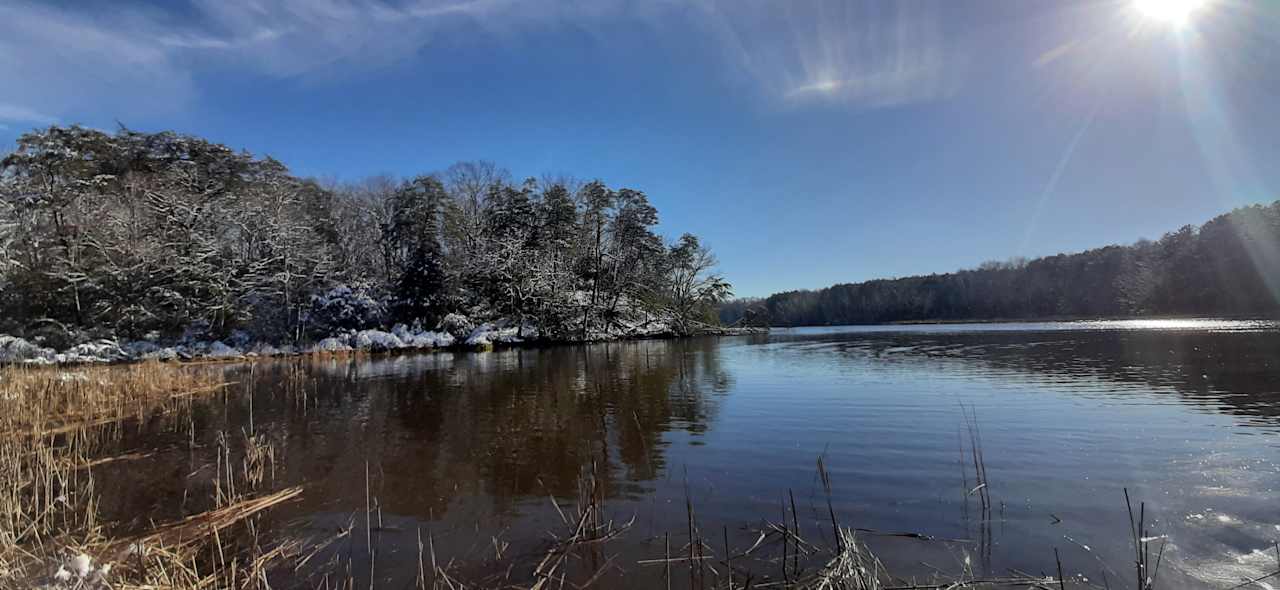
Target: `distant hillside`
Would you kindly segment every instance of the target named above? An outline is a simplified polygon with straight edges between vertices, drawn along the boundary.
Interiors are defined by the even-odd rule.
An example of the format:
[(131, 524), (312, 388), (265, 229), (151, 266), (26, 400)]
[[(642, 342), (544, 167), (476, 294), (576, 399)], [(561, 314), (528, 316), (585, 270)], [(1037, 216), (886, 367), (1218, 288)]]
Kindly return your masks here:
[(1280, 200), (1267, 206), (1257, 205), (1234, 210), (1197, 227), (1188, 225), (1155, 241), (1143, 240), (1128, 246), (1109, 246), (1074, 254), (1061, 254), (1027, 261), (989, 262), (975, 270), (837, 285), (823, 289), (782, 292), (761, 300), (735, 300), (722, 305), (719, 316), (727, 325), (740, 321), (777, 326), (863, 324), (906, 321), (1016, 319), (1060, 317), (1107, 317), (1164, 315), (1206, 315), (1256, 316), (1280, 314)]

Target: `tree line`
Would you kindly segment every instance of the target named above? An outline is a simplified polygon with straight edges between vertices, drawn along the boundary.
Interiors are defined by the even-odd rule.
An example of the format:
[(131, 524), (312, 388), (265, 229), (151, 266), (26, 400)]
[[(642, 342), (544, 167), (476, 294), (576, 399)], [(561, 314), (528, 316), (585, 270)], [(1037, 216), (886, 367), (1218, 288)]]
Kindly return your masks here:
[(1239, 208), (1197, 227), (1187, 225), (1154, 241), (1144, 240), (1128, 246), (1113, 245), (1072, 254), (986, 263), (974, 270), (836, 285), (824, 289), (781, 292), (762, 299), (738, 299), (721, 305), (720, 315), (722, 322), (785, 326), (863, 324), (910, 321), (1117, 317), (1171, 315), (1270, 316), (1280, 313), (1280, 202)]
[(482, 321), (502, 318), (535, 329), (542, 338), (569, 340), (602, 338), (645, 324), (659, 324), (671, 333), (688, 335), (715, 316), (715, 305), (730, 295), (730, 286), (715, 270), (716, 260), (696, 236), (685, 234), (670, 244), (655, 232), (659, 214), (642, 191), (564, 178), (516, 180), (493, 163), (473, 162), (403, 180), (380, 176), (346, 184), (294, 177), (283, 163), (175, 132), (145, 133), (122, 128), (112, 133), (76, 126), (54, 126), (21, 135), (14, 150), (0, 161), (0, 333), (79, 339), (98, 336), (125, 339), (225, 338), (236, 333), (265, 342), (304, 342), (336, 331), (416, 324), (430, 329), (452, 314)]

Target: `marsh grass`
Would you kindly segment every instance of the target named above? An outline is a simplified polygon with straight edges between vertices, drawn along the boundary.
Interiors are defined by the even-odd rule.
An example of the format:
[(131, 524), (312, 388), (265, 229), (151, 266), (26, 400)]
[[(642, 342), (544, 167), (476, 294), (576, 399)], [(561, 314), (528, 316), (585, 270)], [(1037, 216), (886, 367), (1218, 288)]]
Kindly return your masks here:
[(224, 371), (143, 363), (119, 367), (88, 367), (65, 369), (14, 366), (0, 367), (0, 587), (105, 588), (250, 588), (265, 585), (270, 564), (301, 551), (298, 543), (284, 542), (265, 548), (258, 541), (254, 515), (300, 496), (301, 488), (258, 493), (274, 480), (275, 454), (269, 439), (246, 433), (222, 449), (214, 508), (173, 522), (153, 523), (129, 531), (101, 520), (94, 471), (105, 465), (143, 460), (155, 452), (118, 452), (126, 429), (154, 421), (177, 432), (190, 420), (193, 400), (218, 394), (231, 384), (220, 380)]
[[(749, 543), (733, 546), (727, 526), (710, 533), (701, 527), (692, 495), (685, 492), (685, 530), (675, 534), (668, 532), (640, 543), (660, 549), (661, 555), (629, 563), (610, 550), (609, 543), (631, 533), (634, 516), (626, 520), (612, 517), (594, 467), (580, 474), (577, 497), (566, 510), (552, 497), (564, 528), (546, 532), (552, 539), (530, 568), (520, 562), (520, 555), (505, 560), (501, 551), (481, 569), (487, 573), (471, 578), (465, 576), (466, 564), (439, 559), (432, 536), (418, 533), (418, 575), (415, 587), (424, 590), (456, 590), (490, 588), (545, 590), (552, 588), (605, 588), (620, 576), (644, 575), (652, 588), (672, 588), (673, 580), (679, 580), (679, 587), (700, 590), (782, 589), (787, 590), (917, 590), (1021, 588), (1026, 589), (1061, 590), (1067, 586), (1060, 573), (1058, 577), (1012, 572), (1002, 576), (981, 576), (962, 566), (953, 575), (940, 572), (923, 578), (894, 576), (863, 540), (863, 536), (895, 536), (928, 543), (972, 543), (968, 540), (940, 539), (917, 533), (884, 532), (846, 526), (839, 521), (831, 501), (835, 483), (823, 460), (818, 461), (818, 475), (825, 497), (809, 508), (810, 513), (822, 513), (830, 520), (808, 527), (820, 540), (803, 537), (793, 494), (788, 493), (780, 518), (747, 527)], [(1085, 583), (1072, 588), (1094, 588)]]
[[(748, 526), (750, 542), (734, 547), (727, 527), (716, 531), (715, 539), (703, 532), (690, 491), (684, 493), (685, 531), (664, 533), (641, 543), (661, 549), (661, 555), (628, 563), (609, 550), (608, 543), (629, 533), (634, 519), (623, 521), (610, 516), (594, 467), (580, 474), (577, 499), (570, 510), (562, 510), (560, 502), (552, 498), (565, 529), (547, 532), (555, 540), (540, 554), (530, 577), (518, 575), (522, 568), (517, 559), (505, 560), (500, 549), (484, 569), (490, 573), (470, 579), (463, 575), (466, 564), (438, 559), (433, 538), (418, 536), (419, 566), (417, 589), (452, 590), (491, 588), (525, 588), (532, 590), (555, 588), (608, 588), (607, 580), (661, 568), (661, 574), (647, 576), (653, 588), (672, 588), (673, 574), (681, 587), (698, 590), (782, 589), (787, 590), (965, 590), (1012, 588), (1032, 590), (1105, 589), (1130, 587), (1110, 584), (1104, 571), (1101, 586), (1082, 576), (1068, 576), (1058, 549), (1053, 549), (1055, 575), (1011, 570), (998, 574), (973, 569), (969, 548), (985, 551), (981, 539), (947, 539), (914, 532), (884, 531), (848, 526), (840, 521), (832, 499), (838, 484), (821, 456), (816, 466), (821, 495), (811, 499), (806, 513), (823, 517), (804, 526), (813, 537), (804, 536), (794, 493), (783, 496), (781, 518)], [(904, 577), (892, 573), (863, 540), (868, 537), (898, 537), (921, 543), (942, 543), (959, 557), (954, 571)], [(1140, 590), (1161, 588), (1157, 583), (1163, 548), (1151, 552), (1147, 547), (1164, 538), (1153, 534), (1145, 520), (1145, 505), (1138, 504), (1131, 525)], [(985, 465), (976, 467), (979, 480), (985, 482)], [(1280, 545), (1276, 545), (1277, 562), (1280, 566)], [(680, 570), (688, 570), (684, 580)]]

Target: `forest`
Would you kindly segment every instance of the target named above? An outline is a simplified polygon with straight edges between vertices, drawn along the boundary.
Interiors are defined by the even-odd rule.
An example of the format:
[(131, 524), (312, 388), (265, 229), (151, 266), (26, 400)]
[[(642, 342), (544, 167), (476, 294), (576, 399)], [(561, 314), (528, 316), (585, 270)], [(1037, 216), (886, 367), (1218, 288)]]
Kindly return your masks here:
[(973, 270), (835, 285), (824, 289), (781, 292), (762, 299), (737, 299), (720, 306), (720, 318), (727, 324), (787, 326), (870, 324), (890, 322), (1166, 316), (1231, 316), (1270, 317), (1280, 313), (1280, 202), (1239, 208), (1197, 227), (1187, 225), (1154, 241), (1143, 240), (1128, 246), (1113, 245), (1072, 254), (986, 263)]
[(715, 306), (732, 294), (707, 246), (688, 233), (670, 242), (655, 232), (659, 214), (642, 191), (565, 178), (515, 180), (492, 162), (469, 162), (404, 180), (382, 176), (348, 183), (294, 177), (283, 163), (175, 132), (145, 133), (122, 128), (113, 133), (77, 126), (54, 126), (24, 134), (0, 163), (0, 333), (58, 351), (93, 341), (172, 343), (176, 342), (259, 343), (299, 346), (346, 334), (342, 346), (361, 330), (375, 345), (392, 330), (399, 340), (439, 344), (474, 337), (478, 330), (519, 340), (579, 341), (642, 335), (691, 335), (715, 320)]

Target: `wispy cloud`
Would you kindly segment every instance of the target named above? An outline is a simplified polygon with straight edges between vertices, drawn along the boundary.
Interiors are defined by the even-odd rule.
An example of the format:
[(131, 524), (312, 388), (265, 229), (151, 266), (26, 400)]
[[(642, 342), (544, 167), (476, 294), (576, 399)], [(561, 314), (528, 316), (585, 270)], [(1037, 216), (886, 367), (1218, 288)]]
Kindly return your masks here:
[(278, 29), (260, 28), (248, 35), (238, 38), (221, 38), (189, 33), (163, 35), (156, 40), (165, 47), (184, 49), (204, 49), (225, 50), (249, 47), (276, 39), (290, 32), (289, 30), (276, 30)]
[(763, 0), (649, 0), (637, 3), (617, 0), (265, 0), (250, 2), (198, 0), (152, 7), (96, 9), (84, 4), (54, 6), (21, 0), (6, 0), (6, 19), (0, 19), (0, 79), (24, 81), (6, 88), (0, 117), (11, 121), (45, 123), (89, 111), (116, 117), (183, 111), (198, 95), (197, 75), (208, 66), (268, 76), (337, 75), (411, 58), (443, 32), (465, 24), (493, 36), (560, 28), (589, 32), (620, 23), (661, 36), (679, 34), (704, 36), (720, 47), (728, 72), (752, 83), (765, 96), (788, 105), (831, 99), (866, 106), (890, 105), (942, 98), (954, 89), (959, 61), (946, 47), (930, 5), (907, 0), (891, 3), (820, 0), (773, 1)]
[(148, 32), (156, 30), (158, 23), (147, 14), (122, 10), (112, 14), (82, 14), (44, 4), (17, 1), (6, 1), (4, 18), (0, 20), (0, 79), (4, 85), (0, 117), (18, 123), (47, 124), (90, 108), (122, 115), (159, 112), (178, 107), (191, 96), (193, 90), (189, 73), (177, 64), (173, 55), (155, 42)]
[(10, 104), (0, 103), (0, 121), (5, 121), (40, 124), (48, 124), (56, 122), (57, 118), (33, 110), (25, 107)]
[(1046, 66), (1066, 56), (1076, 49), (1080, 41), (1073, 39), (1061, 44), (1042, 53), (1033, 61), (1033, 65), (1038, 68)]
[(871, 107), (896, 105), (944, 98), (954, 92), (966, 63), (962, 54), (943, 37), (937, 3), (924, 4), (910, 0), (894, 2), (820, 1), (772, 2), (710, 2), (703, 4), (707, 22), (711, 24), (728, 52), (770, 95), (792, 104), (814, 101), (836, 101)]
[(394, 62), (416, 54), (442, 33), (467, 25), (481, 32), (480, 42), (489, 41), (483, 36), (504, 37), (532, 30), (567, 29), (592, 31), (604, 23), (651, 24), (656, 15), (663, 12), (663, 18), (678, 18), (679, 0), (648, 0), (638, 3), (622, 0), (375, 0), (274, 0), (251, 3), (226, 2), (221, 0), (194, 0), (202, 30), (201, 34), (169, 35), (164, 39), (170, 47), (189, 49), (219, 49), (227, 57), (241, 56), (246, 65), (274, 75), (296, 76), (319, 70), (362, 68)]

